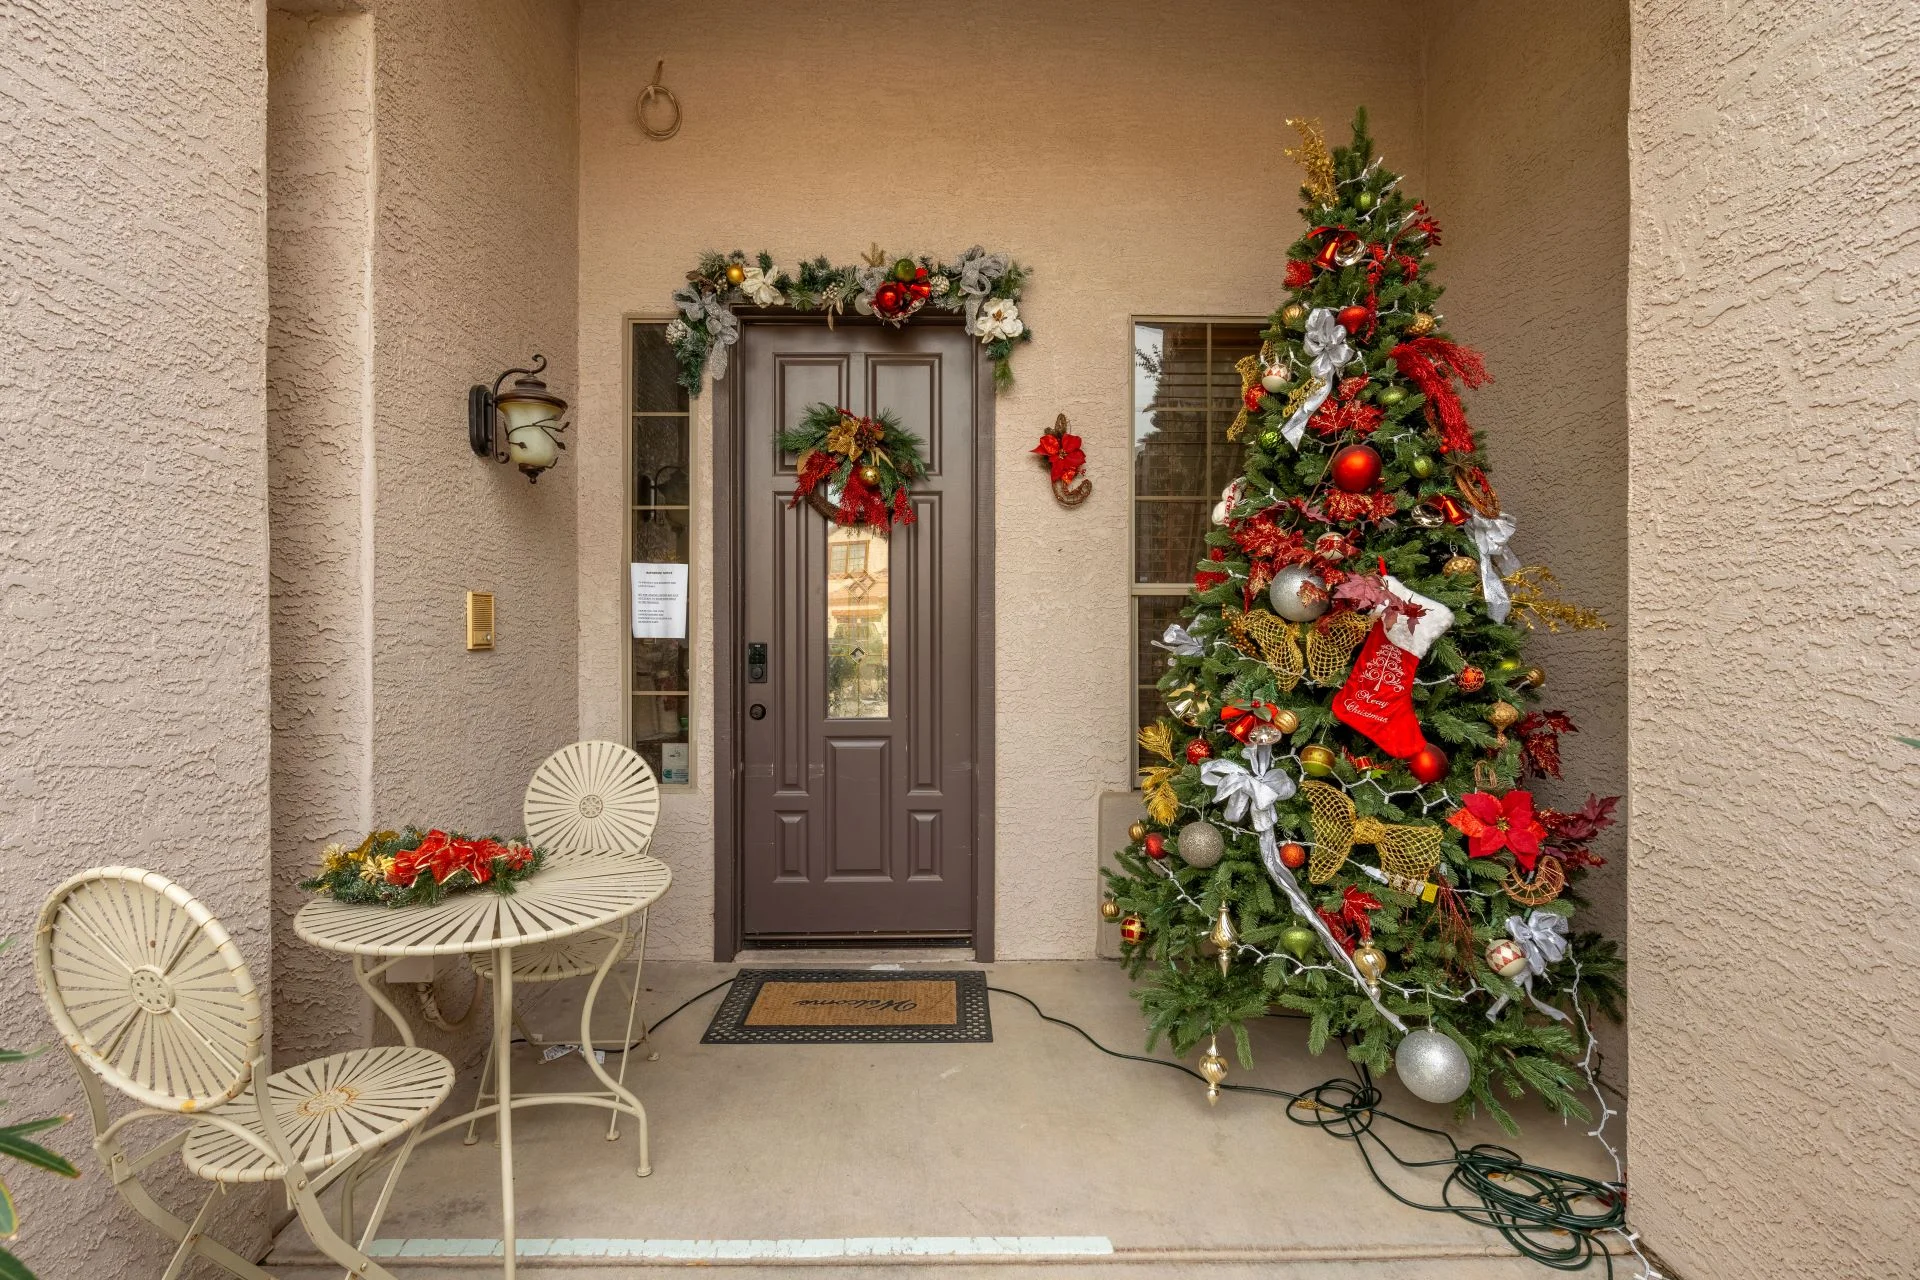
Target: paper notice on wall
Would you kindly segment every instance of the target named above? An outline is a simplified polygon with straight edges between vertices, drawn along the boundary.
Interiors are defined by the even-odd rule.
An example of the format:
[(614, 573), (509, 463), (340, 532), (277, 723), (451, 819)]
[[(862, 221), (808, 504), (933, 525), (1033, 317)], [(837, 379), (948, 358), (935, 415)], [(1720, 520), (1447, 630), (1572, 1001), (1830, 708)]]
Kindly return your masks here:
[(684, 564), (660, 563), (631, 563), (632, 633), (634, 638), (686, 639), (687, 634), (688, 602), (688, 566)]

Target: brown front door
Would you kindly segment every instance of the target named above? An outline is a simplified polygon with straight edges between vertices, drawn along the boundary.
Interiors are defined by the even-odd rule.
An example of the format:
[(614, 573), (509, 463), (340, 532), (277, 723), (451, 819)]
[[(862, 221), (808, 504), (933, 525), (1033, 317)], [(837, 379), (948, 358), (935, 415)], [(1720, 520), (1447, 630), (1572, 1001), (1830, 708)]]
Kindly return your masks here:
[[(736, 683), (742, 940), (971, 937), (975, 929), (976, 556), (975, 443), (976, 345), (958, 325), (916, 322), (902, 331), (864, 324), (748, 324), (740, 345), (737, 389), (740, 463)], [(915, 522), (887, 534), (837, 527), (806, 505), (793, 506), (795, 458), (781, 455), (774, 438), (820, 401), (870, 416), (889, 409), (924, 443), (929, 474), (911, 487)]]

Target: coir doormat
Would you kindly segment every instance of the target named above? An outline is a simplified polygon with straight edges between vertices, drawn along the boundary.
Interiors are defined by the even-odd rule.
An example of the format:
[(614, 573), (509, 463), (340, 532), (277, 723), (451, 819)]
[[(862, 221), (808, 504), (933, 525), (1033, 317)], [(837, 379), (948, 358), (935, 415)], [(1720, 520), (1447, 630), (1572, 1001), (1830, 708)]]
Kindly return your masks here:
[(992, 1042), (985, 975), (979, 971), (904, 971), (755, 969), (740, 969), (702, 1039), (707, 1044), (792, 1044)]

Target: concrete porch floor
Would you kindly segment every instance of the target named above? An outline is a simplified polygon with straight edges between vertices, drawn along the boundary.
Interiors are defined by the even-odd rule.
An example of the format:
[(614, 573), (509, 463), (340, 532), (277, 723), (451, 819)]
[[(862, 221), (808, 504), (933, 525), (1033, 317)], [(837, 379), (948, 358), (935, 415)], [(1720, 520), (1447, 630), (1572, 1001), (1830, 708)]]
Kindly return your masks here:
[[(938, 1266), (942, 1280), (1043, 1271), (1048, 1276), (1272, 1275), (1449, 1280), (1544, 1276), (1544, 1268), (1512, 1254), (1492, 1231), (1397, 1204), (1373, 1182), (1352, 1144), (1288, 1121), (1280, 1100), (1231, 1093), (1209, 1108), (1198, 1080), (1106, 1056), (1009, 997), (992, 996), (993, 1044), (812, 1046), (706, 1046), (698, 1043), (722, 993), (698, 1000), (653, 1035), (658, 1063), (635, 1056), (627, 1081), (649, 1109), (653, 1176), (638, 1179), (630, 1123), (617, 1144), (604, 1141), (605, 1113), (541, 1108), (516, 1116), (516, 1182), (521, 1240), (625, 1240), (760, 1241), (917, 1237), (1091, 1237), (1112, 1243), (1104, 1256), (814, 1262), (816, 1273), (855, 1271), (866, 1280)], [(380, 1233), (383, 1240), (498, 1241), (498, 1159), (486, 1127), (477, 1147), (450, 1133), (416, 1151)], [(1143, 1026), (1118, 966), (1092, 962), (987, 965), (990, 984), (1023, 993), (1116, 1050), (1139, 1051)], [(1301, 1023), (1276, 1020), (1254, 1028), (1256, 1070), (1233, 1068), (1228, 1080), (1299, 1090), (1341, 1073), (1344, 1057), (1308, 1055)], [(1505, 1142), (1533, 1162), (1598, 1177), (1612, 1175), (1604, 1151), (1579, 1128), (1523, 1105), (1521, 1138)], [(622, 1280), (721, 1264), (744, 1277), (796, 1266), (709, 1258), (669, 1262), (523, 1257), (523, 1271)], [(642, 1011), (653, 1019), (735, 971), (730, 964), (650, 964)], [(587, 1088), (591, 1078), (576, 1056), (545, 1065), (523, 1047), (514, 1061), (519, 1086)], [(266, 1265), (288, 1280), (333, 1276), (294, 1224), (282, 1235)], [(382, 1260), (412, 1280), (448, 1280), (497, 1273), (498, 1262), (450, 1260), (443, 1256)], [(535, 992), (523, 1007), (532, 1026), (562, 1040), (579, 994), (570, 987)], [(1385, 1107), (1416, 1122), (1442, 1124), (1446, 1111), (1414, 1100), (1389, 1079)], [(1409, 1198), (1436, 1201), (1440, 1178), (1396, 1170), (1388, 1174)], [(1440, 1155), (1433, 1142), (1406, 1132), (1391, 1139), (1411, 1159)], [(1461, 1143), (1504, 1140), (1491, 1121), (1455, 1129)], [(449, 1107), (469, 1106), (477, 1070), (463, 1075)], [(603, 1026), (614, 1024), (612, 996), (602, 1002)], [(1608, 1135), (1623, 1146), (1623, 1120)]]

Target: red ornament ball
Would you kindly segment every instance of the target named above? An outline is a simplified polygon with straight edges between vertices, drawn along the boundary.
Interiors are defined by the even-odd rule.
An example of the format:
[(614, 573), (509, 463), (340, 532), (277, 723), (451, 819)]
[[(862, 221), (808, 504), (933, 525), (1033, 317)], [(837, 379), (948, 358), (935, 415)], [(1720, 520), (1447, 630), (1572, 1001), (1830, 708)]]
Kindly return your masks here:
[(1427, 743), (1407, 761), (1408, 767), (1415, 778), (1423, 784), (1432, 784), (1445, 777), (1450, 765), (1449, 756), (1438, 747)]
[(1204, 739), (1197, 738), (1189, 742), (1185, 750), (1185, 758), (1189, 764), (1198, 764), (1210, 758), (1212, 754), (1210, 746)]
[(1157, 832), (1150, 832), (1143, 841), (1145, 851), (1149, 857), (1159, 859), (1166, 857), (1165, 837), (1163, 833)]
[(1336, 315), (1336, 321), (1351, 336), (1357, 334), (1366, 326), (1372, 315), (1366, 306), (1357, 304), (1342, 308)]
[(1334, 484), (1344, 492), (1359, 493), (1372, 489), (1380, 479), (1383, 466), (1381, 457), (1372, 447), (1362, 444), (1354, 444), (1337, 451), (1331, 460), (1330, 475)]
[(1306, 865), (1310, 854), (1305, 846), (1295, 842), (1289, 842), (1279, 845), (1279, 856), (1283, 865), (1290, 870), (1298, 870)]
[(1484, 671), (1476, 666), (1465, 666), (1456, 677), (1456, 682), (1462, 691), (1470, 693), (1475, 692), (1484, 687), (1486, 679)]
[(1138, 915), (1129, 915), (1122, 921), (1120, 929), (1122, 939), (1127, 943), (1137, 945), (1145, 939), (1146, 933), (1145, 923)]

